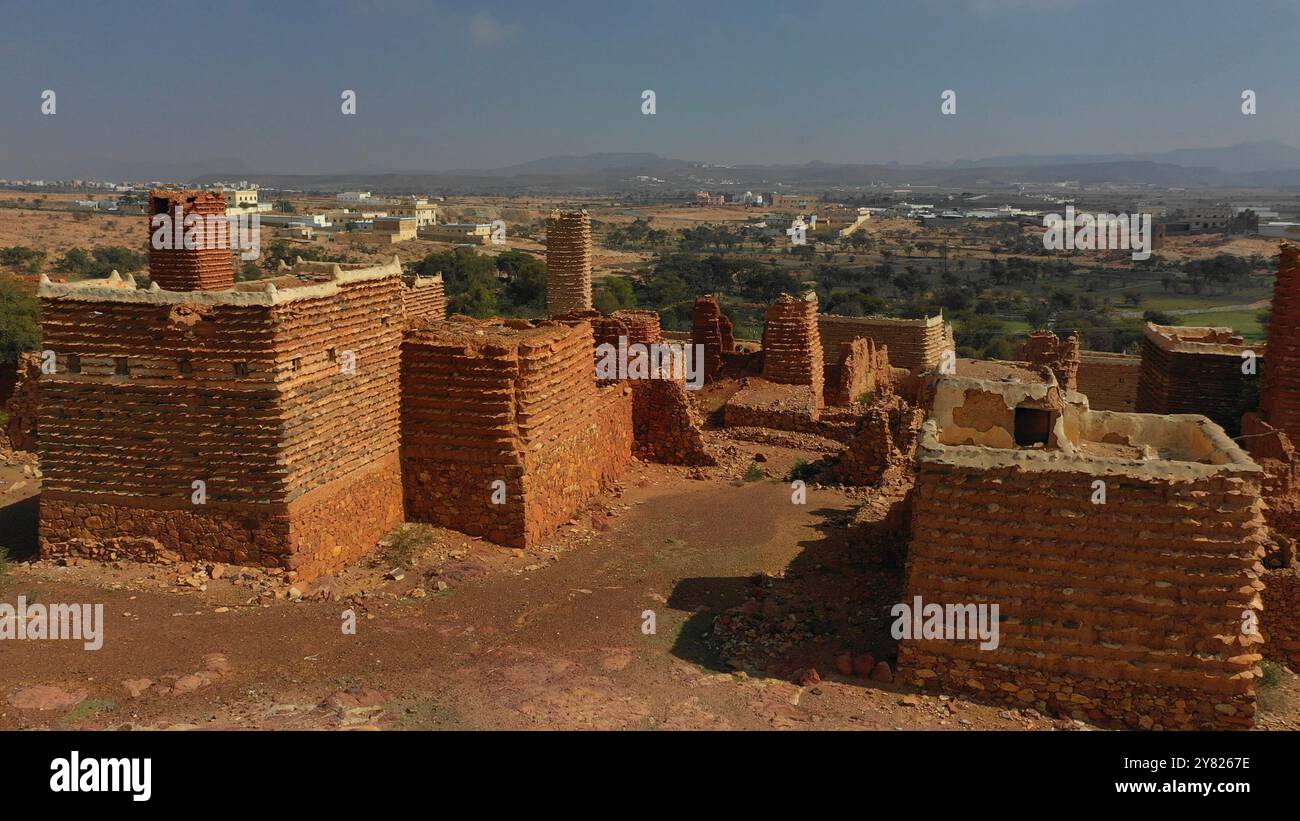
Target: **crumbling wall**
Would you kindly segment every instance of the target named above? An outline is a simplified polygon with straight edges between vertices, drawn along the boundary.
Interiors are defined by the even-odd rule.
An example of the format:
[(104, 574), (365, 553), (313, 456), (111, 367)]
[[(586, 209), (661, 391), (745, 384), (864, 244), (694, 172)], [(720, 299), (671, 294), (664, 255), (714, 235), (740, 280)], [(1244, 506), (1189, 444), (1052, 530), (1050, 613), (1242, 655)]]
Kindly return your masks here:
[(871, 486), (903, 478), (912, 460), (925, 412), (913, 406), (896, 394), (888, 393), (875, 400), (866, 410), (853, 437), (831, 470), (831, 475), (845, 484)]
[(403, 278), (402, 299), (403, 314), (408, 322), (418, 318), (445, 319), (447, 314), (447, 303), (442, 275), (438, 274), (430, 277), (422, 276), (407, 276)]
[(692, 311), (692, 326), (690, 334), (690, 344), (702, 346), (705, 382), (711, 381), (719, 376), (724, 354), (733, 353), (735, 346), (732, 321), (720, 311), (715, 295), (706, 295), (695, 298)]
[(887, 347), (892, 365), (916, 371), (937, 369), (944, 351), (953, 349), (950, 326), (946, 326), (941, 315), (920, 319), (905, 319), (885, 317), (849, 317), (823, 314), (816, 317), (826, 364), (835, 364), (841, 345), (863, 337), (872, 339), (877, 345)]
[(1293, 441), (1300, 441), (1300, 248), (1287, 242), (1280, 245), (1280, 262), (1273, 296), (1266, 357), (1261, 368), (1262, 380), (1259, 403), (1260, 413), (1268, 423), (1284, 432)]
[(1295, 564), (1284, 568), (1273, 569), (1264, 574), (1263, 609), (1261, 620), (1261, 628), (1265, 636), (1264, 655), (1270, 659), (1286, 665), (1293, 671), (1300, 670), (1300, 571)]
[(40, 452), (45, 476), (41, 508), (41, 549), (69, 541), (148, 535), (184, 558), (286, 567), (306, 578), (334, 568), (368, 550), (401, 520), (401, 489), (398, 480), (398, 364), (401, 323), (400, 267), (305, 264), (298, 276), (248, 284), (232, 291), (180, 293), (123, 288), (42, 285), (42, 323), (45, 346), (56, 353), (56, 372), (42, 377)]
[(1080, 352), (1076, 389), (1088, 397), (1091, 409), (1130, 412), (1136, 409), (1137, 395), (1141, 374), (1141, 356), (1084, 350)]
[(17, 376), (12, 393), (5, 407), (8, 417), (5, 427), (5, 433), (9, 446), (15, 450), (36, 451), (37, 421), (40, 400), (39, 385), (41, 358), (38, 352), (29, 352), (21, 355), (17, 364)]
[[(1217, 427), (1202, 428), (1219, 450), (1212, 463), (1091, 458), (1051, 452), (938, 445), (930, 421), (923, 430), (915, 492), (905, 600), (937, 604), (998, 604), (1001, 618), (997, 648), (981, 649), (977, 640), (913, 637), (900, 643), (898, 676), (905, 683), (1130, 727), (1242, 729), (1254, 725), (1254, 672), (1263, 638), (1242, 627), (1259, 617), (1264, 528), (1259, 501), (1259, 470)], [(1108, 490), (1103, 504), (1094, 503), (1099, 478)]]
[(887, 348), (878, 345), (870, 338), (857, 338), (851, 342), (842, 344), (838, 361), (833, 368), (828, 368), (826, 374), (826, 403), (832, 405), (848, 405), (876, 392), (889, 390), (892, 380)]
[(547, 303), (549, 316), (556, 317), (578, 310), (592, 309), (591, 257), (592, 253), (590, 216), (587, 211), (556, 211), (551, 212), (546, 233)]
[(409, 518), (485, 537), (500, 544), (524, 547), (544, 538), (625, 469), (632, 455), (632, 390), (622, 385), (597, 388), (592, 363), (593, 336), (589, 324), (451, 321), (445, 323), (418, 322), (406, 335), (402, 365), (402, 465)]
[(1027, 340), (1020, 348), (1017, 355), (1018, 360), (1051, 369), (1058, 385), (1067, 390), (1077, 390), (1080, 361), (1080, 348), (1078, 334), (1072, 334), (1067, 340), (1062, 340), (1055, 332), (1048, 330), (1041, 330), (1030, 334)]
[(1247, 380), (1258, 379), (1256, 375), (1243, 374), (1243, 353), (1253, 350), (1227, 328), (1173, 327), (1148, 323), (1141, 347), (1141, 374), (1136, 406), (1137, 412), (1163, 414), (1198, 413), (1207, 416), (1233, 435), (1238, 434)]
[(762, 378), (773, 383), (812, 386), (816, 407), (822, 406), (823, 374), (823, 354), (817, 322), (817, 299), (815, 293), (811, 292), (800, 298), (782, 294), (767, 311), (762, 337), (763, 363)]

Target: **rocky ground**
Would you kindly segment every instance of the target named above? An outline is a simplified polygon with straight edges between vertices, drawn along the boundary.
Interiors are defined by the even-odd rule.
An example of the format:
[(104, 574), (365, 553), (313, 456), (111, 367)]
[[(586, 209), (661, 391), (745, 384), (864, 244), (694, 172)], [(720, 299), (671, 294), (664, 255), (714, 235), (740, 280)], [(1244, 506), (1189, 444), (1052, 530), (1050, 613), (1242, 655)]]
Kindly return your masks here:
[[(29, 462), (0, 466), (0, 541), (18, 556), (0, 568), (0, 602), (103, 603), (104, 647), (93, 652), (72, 641), (5, 641), (0, 650), (0, 728), (252, 728), (1083, 729), (1076, 721), (902, 690), (893, 684), (888, 608), (901, 595), (903, 547), (880, 524), (898, 492), (820, 486), (810, 475), (805, 504), (794, 504), (787, 476), (823, 454), (774, 444), (723, 440), (724, 465), (704, 470), (638, 464), (623, 483), (534, 550), (511, 550), (449, 531), (413, 526), (394, 534), (368, 559), (335, 578), (304, 585), (282, 572), (193, 563), (166, 566), (33, 561), (36, 474)], [(1300, 683), (1285, 670), (1262, 702), (1263, 728), (1299, 728)], [(343, 631), (351, 612), (356, 633)]]

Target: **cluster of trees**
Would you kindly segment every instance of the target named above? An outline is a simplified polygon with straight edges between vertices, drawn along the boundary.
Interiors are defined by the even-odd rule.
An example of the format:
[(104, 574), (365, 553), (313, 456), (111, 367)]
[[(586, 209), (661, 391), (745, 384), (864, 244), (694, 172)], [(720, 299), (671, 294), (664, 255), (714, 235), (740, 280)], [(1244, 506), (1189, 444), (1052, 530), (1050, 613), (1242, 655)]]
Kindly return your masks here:
[(0, 248), (0, 264), (15, 270), (21, 271), (33, 275), (39, 274), (48, 256), (47, 252), (23, 246), (12, 246)]
[(8, 274), (0, 273), (0, 363), (14, 363), (23, 351), (39, 350), (38, 302), (29, 285)]
[(483, 318), (495, 315), (514, 316), (538, 316), (544, 314), (546, 302), (546, 267), (543, 261), (529, 254), (516, 250), (506, 251), (495, 257), (479, 253), (473, 248), (459, 247), (452, 250), (430, 254), (408, 266), (412, 273), (427, 276), (442, 273), (447, 296), (449, 312)]
[(79, 278), (94, 278), (107, 276), (114, 270), (124, 273), (143, 270), (148, 266), (148, 257), (146, 253), (119, 246), (103, 246), (87, 251), (78, 247), (70, 248), (55, 264), (55, 270)]

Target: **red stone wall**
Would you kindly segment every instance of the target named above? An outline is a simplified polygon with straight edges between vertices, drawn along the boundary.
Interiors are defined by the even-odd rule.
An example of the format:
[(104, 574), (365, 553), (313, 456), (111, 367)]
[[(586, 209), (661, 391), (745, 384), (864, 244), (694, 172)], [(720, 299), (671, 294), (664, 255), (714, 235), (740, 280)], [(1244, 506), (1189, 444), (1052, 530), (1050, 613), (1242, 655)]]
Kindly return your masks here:
[(1053, 373), (1059, 386), (1072, 391), (1078, 389), (1078, 374), (1080, 367), (1080, 348), (1078, 335), (1074, 334), (1064, 341), (1054, 332), (1049, 330), (1041, 330), (1031, 334), (1027, 340), (1020, 348), (1017, 354), (1017, 360), (1049, 368)]
[(1284, 242), (1280, 247), (1281, 258), (1273, 296), (1266, 357), (1261, 368), (1262, 378), (1259, 408), (1261, 413), (1270, 424), (1286, 433), (1293, 442), (1300, 441), (1300, 248)]
[(1272, 570), (1264, 575), (1263, 610), (1261, 618), (1261, 628), (1265, 633), (1264, 656), (1285, 665), (1294, 671), (1300, 670), (1300, 571), (1294, 566)]
[(780, 296), (767, 311), (762, 337), (763, 363), (763, 379), (775, 383), (812, 386), (816, 407), (822, 406), (823, 374), (823, 355), (817, 321), (817, 302), (815, 294), (809, 293), (806, 297), (798, 298), (788, 295)]
[[(592, 331), (588, 324), (453, 321), (445, 323), (419, 323), (407, 333), (402, 366), (402, 464), (409, 518), (485, 537), (500, 544), (525, 547), (545, 537), (627, 468), (632, 452), (632, 392), (621, 384), (598, 389), (594, 380)], [(505, 482), (505, 504), (493, 503), (493, 482)]]
[(547, 303), (549, 315), (555, 317), (575, 311), (592, 308), (591, 258), (592, 252), (590, 216), (587, 211), (557, 211), (551, 211), (546, 233)]
[(826, 403), (832, 405), (848, 405), (857, 401), (865, 395), (889, 390), (892, 379), (887, 350), (869, 338), (858, 338), (849, 343), (842, 344), (838, 360), (834, 367), (826, 370)]
[(1242, 373), (1243, 360), (1239, 353), (1232, 351), (1217, 353), (1171, 350), (1162, 347), (1145, 336), (1141, 348), (1141, 374), (1135, 410), (1140, 413), (1172, 414), (1193, 413), (1205, 415), (1221, 426), (1232, 435), (1239, 433), (1245, 380), (1259, 377)]
[[(45, 474), (41, 538), (44, 551), (70, 539), (149, 535), (182, 556), (296, 568), (308, 576), (367, 551), (400, 520), (400, 485), (397, 481), (398, 363), (401, 326), (400, 280), (396, 275), (341, 282), (335, 292), (273, 304), (179, 304), (58, 297), (43, 299), (42, 321), (45, 346), (56, 352), (57, 373), (41, 377), (40, 454)], [(397, 497), (368, 503), (361, 497), (376, 486)], [(206, 483), (204, 505), (191, 501), (196, 479)], [(355, 373), (344, 372), (348, 357), (355, 361)], [(328, 534), (328, 539), (300, 536), (304, 533)]]
[(36, 450), (37, 422), (39, 403), (40, 354), (35, 352), (21, 354), (17, 366), (17, 376), (12, 392), (5, 406), (8, 417), (5, 427), (5, 433), (9, 446), (15, 450), (32, 451)]
[(922, 319), (903, 319), (884, 317), (849, 317), (821, 314), (817, 320), (826, 364), (833, 364), (838, 356), (840, 345), (858, 338), (870, 338), (879, 346), (888, 347), (892, 365), (915, 371), (935, 369), (939, 365), (943, 351), (954, 349), (948, 328), (939, 316)]
[(869, 406), (861, 421), (855, 434), (832, 469), (832, 475), (845, 484), (870, 486), (904, 476), (914, 455), (919, 431), (924, 419), (925, 412), (908, 404), (902, 397), (889, 393), (879, 398)]
[(447, 303), (443, 279), (440, 274), (432, 277), (405, 277), (402, 292), (403, 313), (408, 322), (417, 318), (445, 319), (447, 314)]
[[(155, 248), (152, 240), (155, 228), (149, 227), (149, 263), (151, 279), (164, 289), (178, 291), (227, 289), (234, 284), (234, 253), (224, 223), (220, 230), (212, 231), (205, 218), (203, 226), (198, 229), (201, 247), (194, 249), (175, 247), (171, 249)], [(226, 203), (222, 193), (196, 190), (157, 189), (150, 192), (150, 216), (167, 213), (175, 224), (176, 207), (181, 207), (183, 215), (195, 214), (202, 218), (226, 215)], [(175, 233), (183, 236), (184, 226), (176, 226)]]
[(693, 306), (690, 344), (703, 346), (704, 377), (707, 382), (718, 377), (722, 364), (723, 354), (732, 352), (735, 346), (731, 320), (722, 313), (714, 295), (708, 295), (695, 298)]
[(1106, 505), (1091, 504), (1093, 471), (970, 465), (938, 455), (919, 461), (905, 602), (918, 595), (928, 604), (998, 603), (1002, 617), (999, 647), (983, 651), (974, 641), (904, 640), (899, 647), (899, 680), (916, 686), (962, 692), (978, 697), (1132, 727), (1231, 728), (1252, 726), (1255, 706), (1252, 670), (1258, 662), (1262, 637), (1243, 632), (1243, 612), (1258, 611), (1263, 537), (1256, 478), (1225, 476), (1188, 480), (1112, 477)]

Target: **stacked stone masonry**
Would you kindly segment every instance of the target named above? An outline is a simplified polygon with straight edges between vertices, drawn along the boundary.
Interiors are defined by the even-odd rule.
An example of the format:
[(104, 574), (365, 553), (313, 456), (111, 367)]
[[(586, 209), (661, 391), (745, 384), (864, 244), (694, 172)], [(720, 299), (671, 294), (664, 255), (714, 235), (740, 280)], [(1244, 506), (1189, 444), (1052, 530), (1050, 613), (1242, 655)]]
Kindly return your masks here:
[(36, 447), (39, 405), (39, 382), (41, 371), (41, 354), (34, 352), (21, 354), (17, 364), (17, 378), (5, 408), (8, 416), (5, 427), (5, 434), (9, 445), (13, 450), (34, 451)]
[(1136, 406), (1137, 412), (1162, 414), (1195, 413), (1204, 414), (1234, 435), (1238, 434), (1246, 396), (1247, 381), (1260, 378), (1255, 374), (1243, 374), (1244, 354), (1255, 354), (1257, 371), (1262, 358), (1259, 350), (1248, 345), (1229, 328), (1161, 326), (1147, 323), (1141, 349), (1141, 373)]
[[(938, 383), (931, 419), (924, 424), (919, 451), (905, 602), (999, 605), (1001, 639), (996, 649), (980, 649), (978, 641), (915, 637), (901, 642), (898, 678), (905, 683), (1084, 718), (1102, 724), (1150, 728), (1243, 728), (1253, 726), (1255, 681), (1263, 636), (1242, 628), (1249, 615), (1259, 618), (1264, 528), (1259, 501), (1261, 470), (1218, 427), (1202, 417), (1091, 412), (1077, 393), (1053, 401), (1054, 385), (1013, 385), (948, 378)], [(1054, 422), (1061, 448), (1016, 447), (1011, 429), (1017, 407), (1059, 408)], [(1094, 504), (1095, 480), (1106, 482), (1105, 504)]]
[(823, 368), (823, 352), (817, 323), (817, 300), (814, 293), (810, 292), (801, 298), (782, 294), (767, 311), (762, 337), (763, 363), (762, 377), (769, 382), (792, 385), (807, 385), (812, 387), (816, 406), (821, 407), (824, 383)]
[(1261, 415), (1269, 424), (1285, 433), (1294, 442), (1300, 441), (1300, 248), (1284, 242), (1280, 248), (1280, 263), (1274, 290), (1267, 348), (1268, 355), (1263, 364), (1259, 406)]
[(859, 338), (870, 338), (878, 345), (889, 348), (891, 365), (915, 371), (933, 370), (938, 367), (944, 351), (955, 350), (951, 326), (945, 325), (941, 315), (922, 319), (904, 319), (884, 317), (848, 317), (822, 314), (818, 318), (818, 327), (827, 365), (835, 363), (841, 345)]
[[(234, 284), (234, 256), (228, 224), (224, 220), (227, 208), (223, 194), (215, 192), (173, 189), (158, 189), (150, 192), (150, 215), (167, 215), (172, 226), (171, 248), (158, 247), (164, 243), (155, 233), (167, 229), (154, 227), (151, 219), (150, 223), (149, 266), (151, 279), (164, 289), (179, 291), (228, 289)], [(192, 232), (195, 248), (177, 247), (176, 239), (187, 232)], [(196, 216), (196, 226), (184, 226), (184, 220)], [(179, 209), (182, 225), (175, 225)]]
[(1074, 334), (1063, 341), (1056, 333), (1049, 330), (1041, 330), (1031, 334), (1027, 340), (1021, 347), (1017, 355), (1018, 360), (1051, 369), (1058, 385), (1067, 390), (1076, 390), (1080, 365), (1080, 347), (1078, 334)]
[(447, 314), (447, 302), (442, 274), (431, 276), (403, 276), (402, 299), (403, 313), (408, 323), (419, 318), (428, 318), (438, 320), (445, 319)]
[(879, 346), (870, 338), (858, 338), (849, 343), (842, 344), (838, 362), (826, 370), (826, 403), (833, 405), (847, 405), (867, 399), (878, 392), (888, 392), (891, 388), (891, 370), (887, 348)]
[(1141, 356), (1084, 350), (1080, 352), (1077, 380), (1077, 390), (1087, 396), (1091, 409), (1129, 412), (1135, 411), (1141, 372)]
[(500, 544), (524, 547), (543, 539), (625, 471), (632, 457), (632, 391), (622, 384), (597, 388), (592, 365), (593, 335), (589, 323), (454, 320), (445, 322), (418, 321), (407, 334), (403, 349), (402, 462), (409, 518), (482, 536)]
[(720, 309), (715, 296), (707, 295), (695, 298), (692, 313), (692, 326), (689, 339), (692, 345), (702, 346), (705, 381), (711, 381), (718, 377), (723, 361), (723, 355), (733, 352), (735, 345), (732, 322)]
[(223, 291), (147, 291), (119, 278), (66, 285), (41, 283), (43, 345), (56, 353), (56, 372), (41, 377), (40, 454), (45, 477), (40, 530), (43, 550), (69, 541), (148, 536), (181, 557), (286, 567), (307, 578), (357, 558), (402, 520), (402, 492), (397, 454), (399, 414), (398, 366), (402, 325), (400, 266), (396, 261), (379, 267), (302, 263), (275, 279), (244, 283)]
[(551, 211), (546, 233), (547, 303), (549, 316), (556, 317), (580, 310), (592, 309), (592, 285), (591, 272), (592, 252), (590, 216), (587, 211), (557, 211)]

